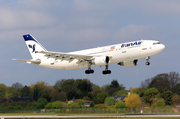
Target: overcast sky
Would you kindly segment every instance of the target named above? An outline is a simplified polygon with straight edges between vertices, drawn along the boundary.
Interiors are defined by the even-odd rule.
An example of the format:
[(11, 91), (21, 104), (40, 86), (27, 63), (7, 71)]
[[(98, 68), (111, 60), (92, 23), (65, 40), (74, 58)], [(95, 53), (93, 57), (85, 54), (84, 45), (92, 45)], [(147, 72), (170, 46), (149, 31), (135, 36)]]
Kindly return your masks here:
[[(24, 85), (29, 85), (38, 81), (44, 81), (53, 86), (58, 79), (67, 79), (71, 78), (78, 79), (89, 78), (91, 82), (101, 86), (108, 83), (110, 84), (113, 79), (117, 79), (119, 83), (124, 85), (128, 89), (131, 87), (139, 87), (141, 82), (158, 74), (163, 73), (168, 73), (172, 71), (179, 72), (180, 50), (180, 0), (0, 0), (0, 53), (1, 57), (0, 68), (0, 83), (4, 83), (5, 85), (10, 86), (14, 83), (18, 82)], [(119, 65), (115, 64), (110, 65), (109, 70), (110, 68), (113, 74), (105, 76), (101, 74), (105, 67), (94, 67), (95, 73), (87, 76), (84, 72), (87, 69), (69, 70), (62, 70), (50, 69), (33, 65), (26, 64), (25, 62), (12, 61), (13, 58), (25, 59), (29, 59), (31, 58), (22, 36), (22, 35), (30, 33), (47, 49), (51, 51), (68, 52), (91, 48), (101, 46), (116, 44), (143, 39), (157, 40), (166, 46), (165, 50), (150, 58), (151, 66), (145, 66), (146, 59), (140, 59), (137, 67), (120, 67)]]

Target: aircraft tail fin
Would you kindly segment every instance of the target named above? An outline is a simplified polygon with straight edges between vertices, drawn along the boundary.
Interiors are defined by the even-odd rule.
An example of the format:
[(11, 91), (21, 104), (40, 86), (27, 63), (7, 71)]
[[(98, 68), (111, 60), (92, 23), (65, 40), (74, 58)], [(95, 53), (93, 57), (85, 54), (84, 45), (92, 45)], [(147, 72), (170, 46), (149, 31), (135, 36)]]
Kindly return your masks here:
[(47, 51), (33, 36), (29, 34), (25, 35), (23, 35), (25, 42), (31, 55), (33, 59), (42, 59), (40, 58), (44, 57), (44, 55), (40, 53), (37, 52), (43, 51)]

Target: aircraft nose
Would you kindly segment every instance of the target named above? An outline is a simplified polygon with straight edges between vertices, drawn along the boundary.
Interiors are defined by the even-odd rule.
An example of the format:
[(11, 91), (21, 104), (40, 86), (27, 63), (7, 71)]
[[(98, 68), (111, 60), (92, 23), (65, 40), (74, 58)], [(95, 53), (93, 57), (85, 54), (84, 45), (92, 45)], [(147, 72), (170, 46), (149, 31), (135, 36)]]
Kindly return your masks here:
[(164, 50), (165, 49), (165, 45), (162, 44), (161, 49)]
[(162, 51), (165, 49), (165, 45), (161, 44), (160, 45), (159, 50)]

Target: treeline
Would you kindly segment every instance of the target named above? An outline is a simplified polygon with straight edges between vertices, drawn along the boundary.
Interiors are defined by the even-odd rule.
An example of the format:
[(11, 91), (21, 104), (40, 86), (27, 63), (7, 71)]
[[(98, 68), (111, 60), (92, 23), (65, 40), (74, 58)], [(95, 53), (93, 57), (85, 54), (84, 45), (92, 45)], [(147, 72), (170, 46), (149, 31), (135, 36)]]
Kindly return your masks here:
[[(46, 104), (49, 102), (54, 102), (58, 101), (65, 102), (66, 100), (79, 99), (89, 100), (94, 102), (96, 104), (104, 103), (105, 98), (109, 96), (116, 95), (127, 95), (127, 91), (126, 93), (125, 88), (122, 84), (119, 84), (117, 80), (112, 80), (111, 84), (103, 85), (105, 86), (101, 87), (97, 85), (90, 82), (90, 80), (86, 79), (61, 79), (56, 82), (55, 85), (52, 86), (45, 82), (41, 81), (34, 83), (36, 84), (32, 84), (29, 86), (24, 86), (20, 83), (18, 82), (13, 84), (9, 87), (3, 84), (0, 84), (0, 104), (1, 102), (0, 108), (9, 107), (9, 105), (12, 109), (13, 105), (15, 107), (19, 106), (22, 108), (27, 108), (25, 107), (32, 108), (38, 108), (41, 106), (38, 106), (38, 102), (45, 102)], [(8, 102), (11, 97), (32, 97), (34, 101), (33, 103), (27, 102), (29, 103), (19, 102)]]
[(171, 73), (167, 73), (159, 74), (152, 78), (149, 78), (141, 82), (140, 87), (141, 88), (135, 88), (131, 89), (131, 92), (134, 93), (138, 94), (141, 97), (142, 101), (143, 102), (149, 106), (153, 107), (157, 107), (156, 104), (158, 101), (165, 102), (161, 105), (163, 106), (167, 105), (171, 106), (174, 105), (179, 105), (180, 101), (180, 78), (179, 73), (175, 72), (169, 72)]
[[(35, 83), (28, 86), (24, 86), (18, 82), (11, 85), (13, 86), (7, 86), (3, 84), (0, 84), (0, 109), (9, 108), (7, 109), (15, 108), (19, 109), (25, 108), (32, 109), (51, 108), (49, 107), (57, 108), (62, 106), (65, 108), (71, 105), (73, 108), (74, 103), (69, 100), (76, 99), (81, 99), (93, 101), (91, 106), (94, 106), (96, 104), (103, 104), (103, 108), (106, 105), (114, 107), (127, 107), (132, 108), (141, 106), (146, 105), (146, 106), (155, 107), (169, 105), (171, 106), (180, 103), (180, 80), (179, 73), (174, 72), (159, 74), (151, 78), (142, 81), (139, 88), (131, 88), (130, 92), (132, 97), (128, 96), (128, 92), (123, 84), (119, 84), (117, 80), (113, 79), (110, 84), (103, 85), (102, 87), (92, 83), (89, 79), (63, 79), (59, 80), (52, 86), (45, 82), (41, 81)], [(118, 102), (110, 96), (127, 96), (127, 100), (130, 100), (130, 98), (134, 98), (133, 103), (137, 100), (136, 106), (130, 107), (127, 105), (134, 105), (129, 102)], [(13, 97), (32, 97), (34, 101), (32, 102), (10, 102), (9, 99)], [(81, 107), (83, 102), (78, 102), (76, 106)], [(67, 106), (64, 102), (68, 101), (69, 104)], [(132, 93), (136, 94), (134, 97)], [(119, 104), (120, 106), (116, 106)]]

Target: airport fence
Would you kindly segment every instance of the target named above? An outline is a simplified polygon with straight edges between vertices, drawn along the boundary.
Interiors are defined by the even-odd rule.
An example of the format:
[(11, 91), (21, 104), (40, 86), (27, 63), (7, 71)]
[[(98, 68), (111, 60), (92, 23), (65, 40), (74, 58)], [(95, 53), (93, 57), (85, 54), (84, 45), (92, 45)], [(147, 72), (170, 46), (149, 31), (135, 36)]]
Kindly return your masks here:
[(153, 108), (155, 109), (149, 108), (139, 108), (135, 109), (121, 108), (111, 108), (113, 109), (107, 108), (103, 108), (105, 109), (99, 108), (79, 108), (77, 109), (24, 109), (20, 110), (16, 109), (11, 109), (7, 110), (9, 109), (0, 110), (0, 113), (35, 113), (33, 114), (40, 113), (61, 113), (66, 114), (64, 113), (69, 114), (76, 114), (91, 113), (89, 114), (97, 113), (101, 114), (102, 112), (102, 114), (107, 113), (105, 114), (112, 113), (118, 113), (135, 114), (152, 114), (152, 113), (156, 114), (160, 113), (158, 114), (168, 114), (175, 113), (174, 109), (172, 108)]

